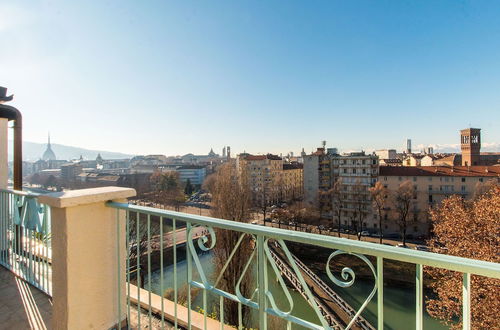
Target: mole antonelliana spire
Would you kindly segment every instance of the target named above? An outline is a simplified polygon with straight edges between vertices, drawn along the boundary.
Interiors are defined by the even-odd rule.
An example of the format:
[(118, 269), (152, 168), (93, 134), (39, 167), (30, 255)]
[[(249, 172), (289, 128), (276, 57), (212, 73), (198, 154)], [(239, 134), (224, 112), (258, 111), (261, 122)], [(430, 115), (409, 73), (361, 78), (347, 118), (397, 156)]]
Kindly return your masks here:
[(48, 135), (48, 140), (47, 147), (45, 151), (42, 156), (42, 159), (46, 161), (52, 160), (56, 160), (56, 156), (51, 147), (50, 138), (50, 132)]

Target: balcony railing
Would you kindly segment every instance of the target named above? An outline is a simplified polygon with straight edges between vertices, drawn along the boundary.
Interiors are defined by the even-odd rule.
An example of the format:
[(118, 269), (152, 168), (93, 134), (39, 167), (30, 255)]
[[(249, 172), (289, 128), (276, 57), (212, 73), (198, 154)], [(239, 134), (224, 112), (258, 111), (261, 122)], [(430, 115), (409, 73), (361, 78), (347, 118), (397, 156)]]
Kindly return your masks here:
[(38, 195), (19, 191), (5, 190), (0, 190), (0, 264), (34, 286), (50, 295), (52, 291), (51, 242), (50, 208), (45, 205), (39, 204), (37, 200)]
[[(255, 311), (257, 318), (255, 322), (259, 329), (268, 329), (268, 316), (272, 315), (286, 321), (289, 329), (293, 324), (313, 329), (359, 328), (363, 329), (384, 328), (384, 261), (390, 260), (415, 264), (416, 306), (415, 311), (416, 329), (423, 329), (424, 301), (423, 290), (424, 286), (423, 267), (434, 267), (463, 273), (463, 308), (462, 321), (464, 329), (471, 329), (471, 274), (500, 279), (500, 265), (494, 263), (357, 241), (255, 225), (109, 201), (106, 206), (126, 211), (125, 232), (121, 232), (118, 225), (119, 238), (125, 236), (128, 255), (126, 259), (126, 273), (118, 273), (118, 281), (126, 277), (126, 306), (129, 319), (132, 309), (142, 306), (148, 315), (147, 322), (151, 325), (154, 314), (158, 315), (162, 328), (167, 321), (175, 325), (187, 324), (189, 328), (196, 319), (200, 322), (200, 328), (209, 329), (216, 320), (221, 328), (227, 323), (224, 314), (224, 305), (231, 301), (238, 305), (238, 328), (243, 328), (242, 306)], [(349, 267), (343, 267), (339, 278), (330, 270), (339, 255), (351, 255), (367, 266), (374, 281), (364, 301), (359, 308), (346, 307), (345, 312), (333, 317), (324, 306), (324, 303), (310, 287), (304, 266), (290, 251), (289, 246), (294, 243), (311, 245), (332, 250), (324, 262), (329, 287), (349, 288), (355, 283), (355, 271)], [(217, 236), (222, 232), (237, 232), (237, 239), (218, 275), (210, 276), (200, 260), (199, 254), (212, 252), (218, 244), (222, 244)], [(220, 281), (243, 241), (250, 242), (245, 265), (240, 271), (236, 285), (229, 290), (220, 288)], [(293, 314), (293, 302), (283, 275), (287, 273), (287, 279), (311, 306), (319, 322), (315, 323)], [(177, 270), (181, 261), (177, 249), (182, 244), (186, 244), (185, 261), (187, 269), (183, 279), (187, 284), (187, 306), (179, 306), (179, 276)], [(167, 288), (173, 290), (173, 302), (155, 294), (152, 289), (152, 254), (156, 252), (159, 256), (159, 278), (161, 296)], [(360, 316), (371, 300), (377, 300), (377, 323), (370, 325)], [(270, 288), (270, 278), (276, 279), (284, 293), (288, 308), (283, 309)], [(164, 259), (171, 258), (173, 269), (173, 283), (171, 287), (165, 286)], [(191, 289), (201, 290), (202, 299), (200, 311), (192, 311)], [(255, 287), (249, 297), (241, 293), (241, 284), (245, 276), (250, 276)], [(215, 303), (219, 312), (209, 315)], [(209, 306), (208, 296), (218, 298)], [(172, 249), (167, 255), (164, 251), (168, 246)], [(155, 224), (159, 233), (152, 229)]]

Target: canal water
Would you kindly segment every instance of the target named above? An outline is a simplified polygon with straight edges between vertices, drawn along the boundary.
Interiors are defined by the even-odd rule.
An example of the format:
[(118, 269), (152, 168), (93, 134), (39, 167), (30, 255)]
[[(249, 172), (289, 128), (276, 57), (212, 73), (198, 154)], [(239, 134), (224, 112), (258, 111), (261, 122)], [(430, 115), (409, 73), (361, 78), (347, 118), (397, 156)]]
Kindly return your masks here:
[[(386, 285), (384, 289), (384, 315), (385, 329), (398, 330), (415, 328), (415, 289), (390, 286)], [(373, 281), (359, 279), (349, 288), (341, 288), (336, 286), (323, 274), (323, 280), (328, 284), (345, 300), (355, 309), (359, 308), (373, 288)], [(288, 289), (295, 304), (291, 315), (319, 324), (319, 320), (311, 307), (299, 293), (291, 288)], [(274, 296), (279, 308), (285, 311), (289, 309), (285, 294), (282, 290), (270, 265), (268, 270), (269, 278), (269, 287)], [(183, 249), (178, 249), (177, 280), (177, 288), (185, 287), (187, 280), (187, 265)], [(371, 324), (376, 325), (377, 319), (376, 294), (362, 314)], [(210, 252), (199, 255), (201, 264), (207, 277), (213, 276), (214, 266)], [(173, 275), (174, 268), (172, 264), (164, 267), (163, 286), (164, 292), (169, 288), (174, 288)], [(447, 328), (424, 312), (424, 329), (439, 330)], [(161, 295), (160, 276), (160, 269), (151, 274), (151, 290), (157, 294)], [(192, 300), (192, 308), (196, 310), (203, 307), (201, 292)], [(208, 307), (218, 304), (219, 300), (217, 296), (209, 294), (208, 299)], [(286, 324), (276, 319), (273, 324), (274, 328), (286, 328)], [(253, 313), (251, 324), (244, 324), (248, 327), (252, 326), (256, 328), (257, 314)], [(193, 262), (193, 278), (197, 281), (199, 277)], [(301, 329), (303, 328), (292, 323), (292, 329)], [(148, 288), (147, 277), (144, 287)], [(213, 312), (209, 308), (208, 313)]]

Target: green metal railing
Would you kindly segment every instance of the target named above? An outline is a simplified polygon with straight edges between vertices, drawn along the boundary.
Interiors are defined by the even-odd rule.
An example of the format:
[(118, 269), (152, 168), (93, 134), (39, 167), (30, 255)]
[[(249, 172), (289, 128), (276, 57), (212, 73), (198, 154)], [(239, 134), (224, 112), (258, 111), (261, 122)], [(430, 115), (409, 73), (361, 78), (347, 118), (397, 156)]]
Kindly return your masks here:
[[(191, 302), (191, 288), (202, 289), (202, 328), (207, 329), (208, 316), (207, 294), (218, 296), (219, 312), (217, 316), (221, 329), (225, 323), (224, 304), (229, 300), (238, 304), (239, 318), (238, 329), (245, 329), (241, 315), (242, 305), (258, 313), (258, 329), (267, 329), (268, 316), (273, 315), (286, 321), (288, 329), (294, 324), (312, 329), (371, 328), (384, 329), (384, 261), (390, 260), (415, 264), (416, 302), (415, 317), (416, 329), (423, 329), (424, 300), (423, 296), (424, 266), (440, 268), (463, 273), (463, 304), (462, 323), (464, 329), (471, 329), (471, 314), (470, 287), (471, 274), (500, 279), (500, 264), (446, 255), (400, 248), (372, 243), (268, 227), (121, 203), (109, 202), (107, 206), (126, 211), (126, 233), (121, 233), (118, 225), (119, 235), (126, 235), (128, 250), (126, 273), (118, 276), (126, 276), (127, 290), (127, 313), (129, 321), (132, 309), (145, 306), (150, 328), (154, 313), (158, 315), (162, 329), (166, 325), (165, 315), (171, 314), (169, 321), (176, 327), (181, 321), (178, 311), (178, 278), (176, 266), (179, 262), (177, 249), (180, 244), (186, 244), (187, 282), (187, 304), (186, 327), (190, 329), (194, 320)], [(304, 265), (298, 263), (285, 242), (306, 244), (333, 250), (325, 262), (327, 278), (336, 286), (349, 289), (355, 281), (355, 272), (348, 266), (341, 270), (341, 280), (329, 269), (339, 255), (351, 255), (366, 264), (374, 278), (373, 287), (362, 304), (348, 322), (333, 323), (320, 307), (305, 279)], [(217, 244), (216, 230), (227, 230), (239, 233), (239, 239), (217, 279), (207, 276), (198, 256), (199, 252), (212, 250)], [(173, 259), (173, 311), (165, 309), (165, 301), (161, 298), (161, 306), (153, 310), (151, 306), (152, 297), (151, 282), (152, 267), (151, 256), (155, 250), (159, 253), (161, 293), (168, 288), (163, 287), (163, 262), (166, 257)], [(294, 273), (294, 279), (304, 289), (303, 295), (311, 306), (319, 320), (319, 325), (292, 315), (293, 303), (273, 252), (278, 247), (283, 260)], [(241, 272), (239, 282), (231, 293), (216, 287), (244, 237), (250, 238), (253, 248), (248, 253), (248, 260)], [(290, 305), (289, 311), (280, 309), (273, 294), (268, 287), (269, 269), (277, 279)], [(240, 293), (241, 280), (251, 265), (257, 266), (253, 274), (255, 289), (249, 298)], [(377, 323), (369, 326), (360, 323), (360, 315), (372, 299), (377, 301)], [(132, 281), (137, 285), (137, 293), (131, 293)], [(152, 224), (159, 224), (159, 236), (156, 229), (152, 231)], [(169, 230), (165, 234), (163, 225), (168, 222)], [(130, 298), (133, 294), (139, 303), (134, 304)], [(128, 326), (141, 328), (141, 317), (136, 325)], [(142, 285), (141, 278), (147, 279), (148, 285)], [(145, 290), (147, 297), (139, 297)], [(163, 251), (171, 245), (172, 251)]]
[(8, 269), (24, 280), (51, 296), (52, 288), (51, 248), (50, 219), (50, 210), (48, 206), (39, 204), (37, 200), (38, 195), (15, 190), (0, 190), (0, 264)]

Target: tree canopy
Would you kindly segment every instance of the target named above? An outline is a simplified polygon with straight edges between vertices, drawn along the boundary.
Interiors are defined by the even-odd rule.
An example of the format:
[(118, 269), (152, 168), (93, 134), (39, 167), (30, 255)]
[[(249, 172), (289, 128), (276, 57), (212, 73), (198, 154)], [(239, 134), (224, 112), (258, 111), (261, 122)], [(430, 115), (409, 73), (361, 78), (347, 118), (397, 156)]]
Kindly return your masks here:
[[(496, 185), (470, 201), (465, 201), (459, 196), (455, 195), (445, 199), (437, 209), (431, 211), (434, 228), (434, 238), (428, 242), (434, 251), (462, 257), (500, 263), (500, 185)], [(428, 301), (427, 308), (429, 314), (444, 321), (447, 325), (457, 329), (462, 328), (462, 274), (435, 268), (428, 268), (427, 273), (432, 277), (431, 286), (436, 296)], [(478, 276), (471, 276), (471, 309), (472, 329), (498, 329), (499, 325), (498, 311), (500, 310), (500, 280)]]

